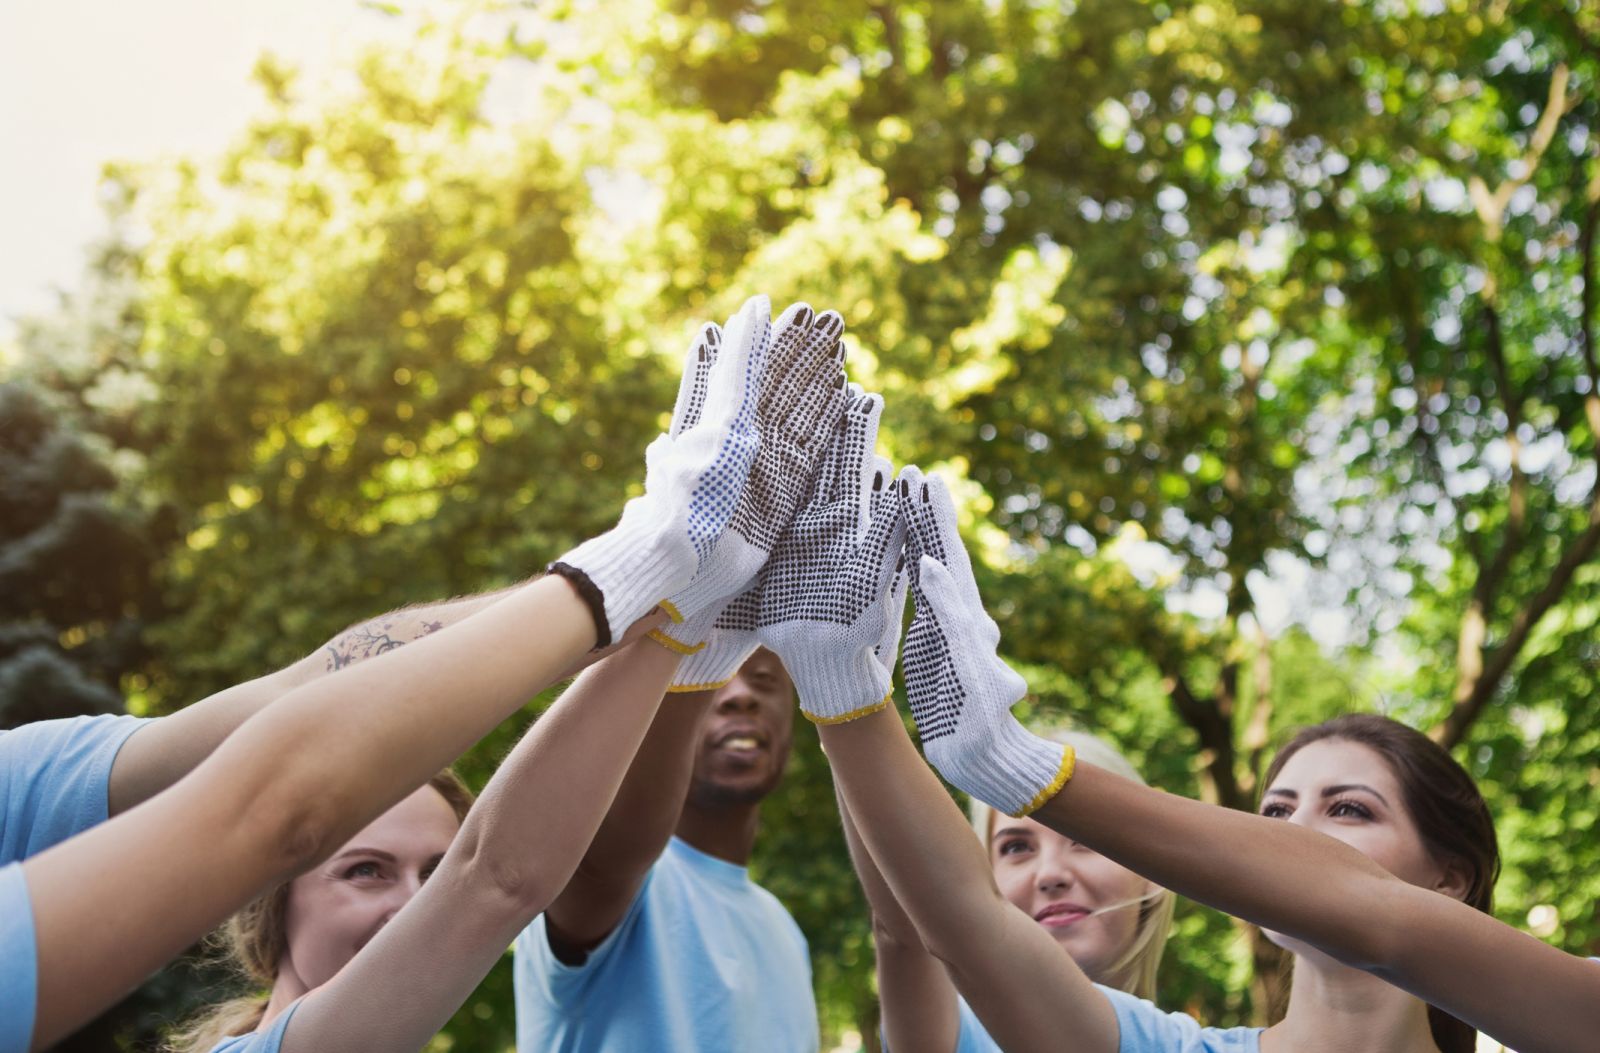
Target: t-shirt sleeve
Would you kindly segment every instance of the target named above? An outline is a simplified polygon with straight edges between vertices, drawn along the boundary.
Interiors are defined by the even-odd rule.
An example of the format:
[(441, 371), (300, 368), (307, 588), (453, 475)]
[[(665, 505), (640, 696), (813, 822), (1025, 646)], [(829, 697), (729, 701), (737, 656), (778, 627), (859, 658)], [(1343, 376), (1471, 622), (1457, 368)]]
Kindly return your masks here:
[(0, 1053), (21, 1053), (29, 1048), (37, 1002), (37, 948), (31, 903), (21, 865), (15, 863), (0, 867)]
[(639, 925), (656, 871), (652, 868), (620, 922), (578, 965), (569, 964), (557, 959), (550, 945), (545, 914), (541, 914), (518, 935), (514, 944), (514, 984), (519, 1008), (527, 999), (536, 998), (547, 1006), (571, 1009), (581, 1004), (591, 984), (612, 958), (627, 952), (624, 948)]
[(107, 819), (109, 778), (115, 758), (126, 739), (149, 720), (126, 716), (94, 716), (32, 723), (0, 734), (0, 842), (0, 864), (26, 859)]
[(1119, 1053), (1259, 1053), (1259, 1028), (1216, 1029), (1203, 1027), (1187, 1014), (1165, 1012), (1150, 1002), (1127, 993), (1100, 985), (1095, 985), (1112, 1003), (1119, 1027)]

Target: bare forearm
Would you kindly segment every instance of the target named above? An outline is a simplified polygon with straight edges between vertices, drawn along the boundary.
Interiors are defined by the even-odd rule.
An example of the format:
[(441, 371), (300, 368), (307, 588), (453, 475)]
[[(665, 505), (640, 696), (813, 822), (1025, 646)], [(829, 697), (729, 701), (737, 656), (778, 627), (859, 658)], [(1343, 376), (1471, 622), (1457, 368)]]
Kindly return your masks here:
[(1567, 955), (1439, 893), (1405, 884), (1348, 844), (1300, 827), (1166, 794), (1085, 764), (1065, 787), (1032, 817), (1184, 896), (1314, 945), (1335, 958), (1372, 972), (1463, 1019), (1510, 1046), (1527, 1051), (1580, 1048), (1579, 1036), (1600, 1034), (1600, 966)]
[(613, 806), (657, 713), (678, 661), (678, 655), (647, 641), (632, 644), (586, 671), (531, 728), (497, 772), (469, 816), (452, 850), (533, 908), (523, 923), (545, 908), (567, 884)]
[[(600, 824), (575, 875), (545, 913), (552, 933), (572, 949), (587, 948), (600, 940), (614, 927), (675, 830), (691, 779), (699, 729), (713, 692), (672, 693), (663, 699), (606, 816)], [(651, 640), (639, 645), (665, 651)]]
[(441, 866), (419, 895), (329, 984), (299, 1009), (283, 1049), (325, 1051), (420, 1048), (441, 1028), (499, 958), (512, 938), (565, 887), (609, 806), (677, 666), (677, 655), (650, 644), (633, 644), (588, 671), (537, 720), (501, 766), (473, 808)]
[(1068, 1023), (1085, 1053), (1108, 1053), (1116, 1048), (1116, 1025), (1110, 1006), (1049, 934), (999, 894), (984, 852), (958, 808), (913, 746), (897, 711), (893, 707), (859, 719), (818, 728), (839, 788), (861, 839), (888, 888), (915, 925), (925, 947), (947, 967), (951, 978), (996, 1040), (1007, 1050), (1058, 1049), (1062, 1025)]
[(927, 951), (911, 920), (897, 902), (859, 836), (842, 794), (836, 794), (849, 852), (872, 913), (883, 1038), (889, 1050), (925, 1050), (935, 1053), (954, 1049), (959, 1036), (959, 1019), (955, 989), (942, 964)]
[(830, 761), (837, 790), (894, 907), (910, 918), (925, 945), (948, 944), (957, 938), (951, 931), (982, 928), (981, 917), (1012, 908), (999, 896), (984, 853), (956, 805), (912, 745), (896, 711), (890, 708), (857, 720), (819, 727), (820, 739)]
[(396, 610), (341, 631), (311, 655), (283, 669), (211, 695), (173, 715), (146, 725), (129, 738), (115, 760), (108, 786), (108, 813), (114, 816), (159, 793), (194, 769), (243, 723), (284, 695), (329, 673), (348, 668), (422, 638), (478, 612), (514, 592), (515, 588)]
[[(41, 1045), (62, 1036), (251, 897), (320, 857), (455, 757), (522, 704), (595, 641), (595, 625), (586, 605), (563, 580), (546, 579), (414, 646), (305, 685), (245, 724), (182, 784), (128, 814), (27, 861), (39, 941), (39, 1033)], [(204, 881), (174, 881), (173, 870), (193, 870), (196, 845), (205, 847)]]

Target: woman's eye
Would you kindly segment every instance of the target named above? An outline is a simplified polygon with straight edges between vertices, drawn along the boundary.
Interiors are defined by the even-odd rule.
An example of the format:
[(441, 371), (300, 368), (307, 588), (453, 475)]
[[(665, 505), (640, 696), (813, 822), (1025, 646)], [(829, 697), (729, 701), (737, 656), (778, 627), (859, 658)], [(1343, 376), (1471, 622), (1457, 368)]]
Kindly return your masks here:
[(1270, 818), (1284, 818), (1291, 814), (1291, 810), (1287, 806), (1280, 803), (1272, 803), (1263, 806), (1260, 813), (1262, 816)]
[(1330, 808), (1329, 815), (1338, 818), (1372, 819), (1373, 815), (1370, 809), (1355, 801), (1338, 801)]
[(381, 875), (378, 864), (371, 862), (362, 862), (354, 864), (345, 870), (344, 877), (348, 879), (356, 879), (375, 878)]
[(1016, 854), (1027, 851), (1028, 847), (1027, 842), (1020, 840), (1008, 840), (1003, 842), (999, 845), (997, 850), (999, 855), (1003, 856), (1012, 854)]

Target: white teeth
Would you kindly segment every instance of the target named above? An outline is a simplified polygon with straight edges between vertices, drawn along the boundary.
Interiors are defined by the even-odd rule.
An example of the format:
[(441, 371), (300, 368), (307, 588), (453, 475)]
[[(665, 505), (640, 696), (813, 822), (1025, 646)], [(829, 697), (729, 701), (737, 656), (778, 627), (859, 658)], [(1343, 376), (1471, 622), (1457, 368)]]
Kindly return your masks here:
[(723, 744), (725, 748), (738, 749), (752, 749), (756, 748), (760, 745), (755, 738), (748, 736), (735, 736), (725, 740)]

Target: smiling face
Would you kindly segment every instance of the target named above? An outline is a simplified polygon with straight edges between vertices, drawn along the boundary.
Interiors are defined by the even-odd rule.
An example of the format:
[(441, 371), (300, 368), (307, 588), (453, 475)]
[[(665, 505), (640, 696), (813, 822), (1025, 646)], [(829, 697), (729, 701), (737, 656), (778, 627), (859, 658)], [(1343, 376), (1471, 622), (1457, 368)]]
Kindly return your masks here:
[[(1393, 769), (1377, 751), (1354, 741), (1333, 738), (1314, 742), (1296, 751), (1283, 766), (1264, 795), (1260, 809), (1263, 816), (1294, 822), (1338, 839), (1359, 850), (1402, 880), (1461, 899), (1468, 883), (1461, 867), (1445, 865), (1431, 856), (1404, 802), (1403, 788)], [(1316, 953), (1278, 933), (1268, 932), (1269, 939), (1298, 954)]]
[(776, 788), (785, 770), (790, 750), (795, 704), (793, 684), (776, 655), (763, 648), (756, 651), (729, 683), (716, 692), (701, 727), (690, 791), (690, 802), (702, 808), (758, 803)]
[(996, 813), (990, 822), (989, 857), (996, 881), (1004, 897), (1044, 926), (1091, 980), (1119, 987), (1124, 978), (1110, 975), (1110, 969), (1126, 956), (1137, 935), (1141, 905), (1153, 886), (1132, 871), (1028, 818), (1012, 818)]
[(317, 868), (297, 878), (290, 887), (285, 916), (287, 951), (279, 965), (279, 982), (290, 981), (306, 992), (328, 981), (406, 904), (438, 865), (460, 826), (455, 812), (437, 790), (425, 785), (371, 823)]

